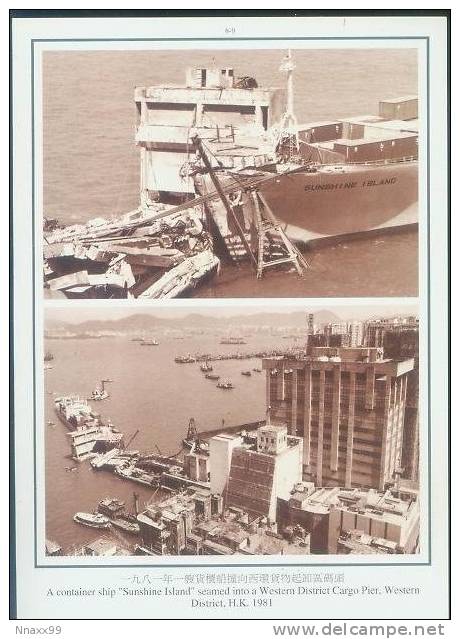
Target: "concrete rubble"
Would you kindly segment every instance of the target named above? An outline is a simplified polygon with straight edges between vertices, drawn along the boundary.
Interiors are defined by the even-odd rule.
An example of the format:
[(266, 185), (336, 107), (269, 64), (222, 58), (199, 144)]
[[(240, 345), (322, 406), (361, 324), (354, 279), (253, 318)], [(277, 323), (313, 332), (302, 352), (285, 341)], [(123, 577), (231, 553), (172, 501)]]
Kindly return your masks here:
[(62, 296), (70, 298), (171, 298), (187, 294), (219, 270), (220, 261), (213, 251), (212, 236), (205, 230), (202, 220), (203, 213), (200, 207), (191, 205), (186, 210), (176, 211), (176, 207), (164, 204), (157, 204), (144, 209), (140, 208), (119, 217), (110, 219), (95, 218), (86, 223), (60, 228), (54, 225), (51, 231), (44, 230), (44, 278), (49, 297)]

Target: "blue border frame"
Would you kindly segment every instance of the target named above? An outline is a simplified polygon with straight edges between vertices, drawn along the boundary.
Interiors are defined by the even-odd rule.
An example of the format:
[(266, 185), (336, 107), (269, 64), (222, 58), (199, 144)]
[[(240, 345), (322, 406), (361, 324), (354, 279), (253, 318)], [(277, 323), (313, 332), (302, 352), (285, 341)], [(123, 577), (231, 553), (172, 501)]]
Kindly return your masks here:
[[(398, 36), (388, 37), (384, 36), (368, 37), (363, 36), (347, 37), (318, 37), (269, 37), (175, 38), (81, 38), (31, 39), (31, 115), (32, 136), (31, 153), (32, 175), (32, 256), (33, 308), (32, 314), (33, 346), (33, 398), (34, 492), (34, 568), (67, 568), (89, 569), (98, 568), (165, 568), (169, 569), (184, 568), (207, 568), (211, 570), (221, 568), (264, 567), (268, 568), (331, 567), (337, 568), (346, 567), (367, 567), (371, 566), (388, 567), (401, 566), (410, 567), (431, 566), (432, 547), (431, 532), (431, 400), (431, 334), (430, 293), (430, 121), (430, 100), (429, 83), (430, 61), (429, 50), (430, 36)], [(243, 41), (247, 42), (258, 41), (274, 42), (289, 41), (327, 41), (338, 40), (343, 41), (424, 40), (426, 44), (426, 63), (427, 73), (426, 82), (427, 134), (427, 246), (427, 380), (428, 390), (427, 405), (428, 449), (427, 453), (428, 469), (428, 562), (356, 563), (280, 563), (258, 563), (254, 561), (247, 563), (234, 563), (228, 564), (218, 563), (144, 564), (86, 564), (82, 565), (68, 564), (50, 565), (37, 563), (37, 482), (36, 443), (37, 439), (36, 362), (37, 327), (36, 322), (36, 258), (35, 235), (36, 218), (35, 199), (35, 137), (34, 133), (35, 119), (35, 43), (52, 42), (181, 42), (185, 41), (204, 42), (223, 41)]]

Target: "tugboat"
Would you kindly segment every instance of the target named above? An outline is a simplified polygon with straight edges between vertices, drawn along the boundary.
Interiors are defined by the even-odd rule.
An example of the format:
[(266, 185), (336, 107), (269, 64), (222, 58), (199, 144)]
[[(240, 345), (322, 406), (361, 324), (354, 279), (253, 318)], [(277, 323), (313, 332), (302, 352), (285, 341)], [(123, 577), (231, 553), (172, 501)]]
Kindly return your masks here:
[(206, 375), (205, 373), (205, 378), (208, 379), (212, 380), (217, 381), (220, 379), (220, 376), (216, 374), (208, 373)]
[(226, 381), (224, 382), (219, 382), (216, 387), (224, 390), (230, 390), (235, 388), (231, 381)]
[(147, 340), (142, 340), (140, 343), (141, 346), (158, 346), (159, 344), (159, 342), (155, 339), (151, 339)]
[(77, 512), (73, 518), (75, 522), (91, 527), (96, 528), (107, 528), (110, 526), (110, 522), (108, 518), (101, 514), (94, 514), (81, 512)]

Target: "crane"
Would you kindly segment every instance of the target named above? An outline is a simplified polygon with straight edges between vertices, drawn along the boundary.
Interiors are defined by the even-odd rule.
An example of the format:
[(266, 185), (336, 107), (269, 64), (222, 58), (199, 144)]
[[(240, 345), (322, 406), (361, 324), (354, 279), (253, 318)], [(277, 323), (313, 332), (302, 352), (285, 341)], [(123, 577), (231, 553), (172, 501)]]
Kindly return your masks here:
[(137, 429), (134, 433), (129, 439), (128, 441), (124, 446), (123, 444), (123, 449), (128, 449), (130, 445), (140, 431)]

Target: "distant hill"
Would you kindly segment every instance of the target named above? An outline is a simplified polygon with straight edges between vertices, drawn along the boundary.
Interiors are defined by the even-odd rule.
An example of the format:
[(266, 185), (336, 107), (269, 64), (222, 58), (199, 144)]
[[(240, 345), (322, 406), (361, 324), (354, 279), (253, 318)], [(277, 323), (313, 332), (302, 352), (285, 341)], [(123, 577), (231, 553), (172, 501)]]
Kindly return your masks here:
[[(226, 317), (216, 317), (195, 313), (191, 313), (179, 318), (163, 317), (148, 313), (137, 313), (130, 316), (114, 320), (90, 320), (76, 324), (68, 322), (61, 322), (55, 319), (45, 323), (47, 330), (64, 329), (81, 332), (111, 330), (122, 331), (153, 331), (160, 328), (182, 329), (187, 328), (224, 328), (228, 326), (234, 328), (251, 325), (258, 326), (270, 326), (275, 328), (280, 326), (301, 327), (306, 327), (306, 312), (297, 311), (289, 313), (261, 312), (248, 315), (233, 315)], [(332, 311), (322, 310), (314, 313), (315, 323), (320, 325), (341, 320)]]

